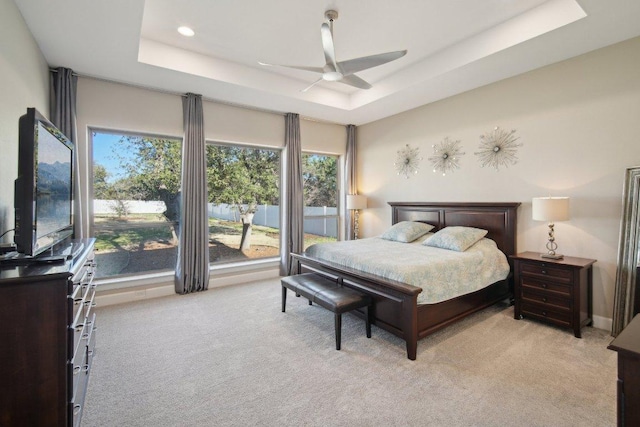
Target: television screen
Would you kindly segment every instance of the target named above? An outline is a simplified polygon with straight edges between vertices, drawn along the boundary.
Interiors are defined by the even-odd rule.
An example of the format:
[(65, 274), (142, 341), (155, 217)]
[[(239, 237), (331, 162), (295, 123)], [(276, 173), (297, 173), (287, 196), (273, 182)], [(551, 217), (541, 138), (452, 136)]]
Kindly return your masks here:
[(72, 220), (71, 202), (72, 180), (71, 173), (72, 149), (60, 141), (54, 134), (58, 129), (49, 129), (42, 122), (38, 122), (36, 131), (37, 135), (36, 192), (36, 239), (38, 247), (49, 246), (54, 243), (58, 232), (69, 226)]
[(50, 122), (33, 108), (28, 108), (26, 114), (19, 119), (19, 148), (18, 177), (15, 182), (15, 227), (14, 240), (17, 246), (17, 251), (28, 256), (35, 256), (45, 251), (73, 234), (73, 151), (74, 147), (71, 141)]

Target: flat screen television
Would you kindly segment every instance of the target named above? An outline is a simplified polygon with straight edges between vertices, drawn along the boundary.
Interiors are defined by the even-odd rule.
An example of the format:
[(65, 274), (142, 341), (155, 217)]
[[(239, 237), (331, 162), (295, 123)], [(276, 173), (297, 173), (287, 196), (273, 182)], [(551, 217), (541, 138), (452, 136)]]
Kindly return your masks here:
[(18, 252), (28, 256), (36, 256), (53, 247), (73, 234), (73, 167), (74, 145), (66, 136), (34, 108), (28, 108), (26, 114), (19, 118), (19, 152), (18, 177), (15, 181), (15, 224), (14, 239)]

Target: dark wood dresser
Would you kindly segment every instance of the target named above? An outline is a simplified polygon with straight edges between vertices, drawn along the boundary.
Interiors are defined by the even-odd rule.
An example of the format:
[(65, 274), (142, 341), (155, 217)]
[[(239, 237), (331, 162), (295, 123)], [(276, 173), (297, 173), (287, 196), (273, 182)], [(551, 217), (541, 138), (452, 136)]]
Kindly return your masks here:
[(95, 314), (92, 309), (95, 304), (95, 285), (93, 281), (95, 266), (93, 256), (94, 239), (84, 239), (66, 247), (67, 252), (76, 254), (71, 259), (63, 263), (52, 264), (40, 263), (12, 267), (2, 266), (0, 270), (0, 426), (79, 426), (95, 343)]
[(592, 266), (597, 260), (564, 256), (564, 259), (556, 260), (542, 258), (540, 253), (530, 252), (525, 252), (510, 256), (514, 261), (515, 280), (514, 285), (514, 318), (519, 319), (526, 317), (547, 322), (563, 327), (572, 328), (576, 337), (581, 338), (581, 327), (592, 324)]
[(617, 408), (617, 422), (618, 426), (640, 426), (640, 316), (635, 316), (632, 320), (618, 336), (611, 343), (608, 348), (618, 352)]

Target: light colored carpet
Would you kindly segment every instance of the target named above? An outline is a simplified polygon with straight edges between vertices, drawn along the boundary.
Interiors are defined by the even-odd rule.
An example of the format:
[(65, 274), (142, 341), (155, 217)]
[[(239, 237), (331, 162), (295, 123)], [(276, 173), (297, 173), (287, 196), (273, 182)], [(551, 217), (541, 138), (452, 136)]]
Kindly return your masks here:
[(97, 309), (97, 347), (84, 408), (82, 426), (500, 426), (601, 426), (616, 425), (616, 353), (605, 348), (612, 339), (606, 331), (585, 327), (582, 340), (574, 337), (572, 332), (527, 320), (513, 320), (513, 308), (500, 303), (418, 342), (417, 361), (407, 360), (404, 342), (374, 326), (372, 339), (366, 339), (364, 322), (352, 315), (343, 316), (342, 351), (335, 351), (333, 314), (289, 293), (286, 313), (281, 312), (279, 279), (182, 295)]

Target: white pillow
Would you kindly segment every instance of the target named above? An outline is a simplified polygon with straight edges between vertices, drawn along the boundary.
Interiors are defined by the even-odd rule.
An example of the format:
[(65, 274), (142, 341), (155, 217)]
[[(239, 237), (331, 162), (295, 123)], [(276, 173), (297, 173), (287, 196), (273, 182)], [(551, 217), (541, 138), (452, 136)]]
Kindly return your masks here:
[(424, 242), (423, 245), (445, 249), (461, 252), (466, 250), (484, 237), (489, 232), (486, 230), (472, 227), (454, 226), (450, 226), (440, 230)]
[(435, 227), (433, 225), (425, 223), (413, 221), (402, 221), (394, 225), (379, 237), (389, 240), (408, 243), (413, 241), (427, 233)]

